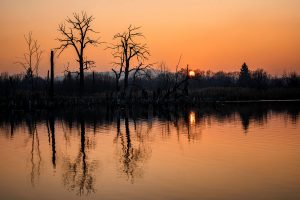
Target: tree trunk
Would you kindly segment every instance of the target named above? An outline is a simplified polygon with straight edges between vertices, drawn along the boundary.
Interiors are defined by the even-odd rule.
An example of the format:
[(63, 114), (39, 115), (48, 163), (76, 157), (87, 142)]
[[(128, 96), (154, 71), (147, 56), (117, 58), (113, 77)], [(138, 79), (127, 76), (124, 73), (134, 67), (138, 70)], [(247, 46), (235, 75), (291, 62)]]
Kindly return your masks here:
[(79, 63), (80, 61), (80, 70), (79, 74), (80, 78), (80, 95), (83, 95), (84, 93), (84, 65), (83, 58), (80, 58)]
[(116, 90), (118, 93), (120, 89), (119, 86), (119, 77), (116, 76)]
[(125, 71), (124, 82), (124, 93), (127, 89), (128, 87), (128, 76), (129, 72), (127, 71)]
[(129, 71), (129, 63), (130, 62), (126, 61), (125, 73), (124, 80), (124, 91), (125, 93), (128, 87), (128, 83)]

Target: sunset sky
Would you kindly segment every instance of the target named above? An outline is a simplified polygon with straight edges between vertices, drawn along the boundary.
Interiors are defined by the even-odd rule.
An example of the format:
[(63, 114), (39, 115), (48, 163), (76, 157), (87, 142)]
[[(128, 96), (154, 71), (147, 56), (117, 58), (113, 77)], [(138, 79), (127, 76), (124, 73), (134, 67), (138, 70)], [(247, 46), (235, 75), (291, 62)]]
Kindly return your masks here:
[[(181, 64), (182, 67), (188, 64), (195, 69), (215, 71), (219, 70), (230, 71), (237, 71), (245, 61), (251, 69), (262, 68), (273, 74), (281, 74), (285, 72), (295, 71), (300, 72), (300, 0), (294, 0), (150, 0), (53, 0), (49, 1), (33, 0), (0, 0), (0, 23), (1, 27), (0, 36), (0, 72), (19, 73), (23, 71), (22, 67), (14, 64), (25, 51), (26, 47), (23, 35), (31, 31), (41, 45), (44, 51), (39, 73), (45, 75), (49, 67), (49, 57), (50, 49), (58, 47), (59, 43), (55, 40), (59, 35), (57, 29), (59, 24), (68, 16), (72, 16), (73, 12), (85, 11), (95, 17), (94, 29), (100, 32), (101, 41), (109, 43), (115, 33), (124, 31), (130, 24), (141, 26), (151, 53), (151, 58), (148, 62), (165, 62), (169, 69), (173, 71), (181, 53), (183, 57)], [(106, 71), (111, 69), (112, 56), (104, 43), (98, 47), (91, 47), (87, 52), (87, 57), (96, 61), (96, 71)], [(75, 70), (78, 65), (74, 62), (75, 56), (72, 48), (55, 60), (57, 76), (61, 73), (69, 61)]]

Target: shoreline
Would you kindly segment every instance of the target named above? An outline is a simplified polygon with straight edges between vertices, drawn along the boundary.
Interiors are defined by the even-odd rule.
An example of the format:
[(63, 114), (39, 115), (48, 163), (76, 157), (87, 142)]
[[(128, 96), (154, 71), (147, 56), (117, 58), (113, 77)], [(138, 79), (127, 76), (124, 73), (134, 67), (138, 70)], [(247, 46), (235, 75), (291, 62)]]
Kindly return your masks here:
[(230, 105), (228, 106), (241, 105), (247, 105), (245, 104), (253, 105), (257, 104), (262, 105), (281, 105), (285, 103), (290, 103), (294, 105), (300, 105), (300, 99), (272, 99), (250, 100), (206, 100), (196, 101), (192, 99), (183, 99), (174, 101), (170, 100), (161, 102), (137, 100), (129, 101), (119, 101), (114, 99), (104, 100), (100, 98), (94, 97), (82, 97), (84, 98), (76, 97), (65, 97), (63, 98), (56, 98), (53, 100), (48, 99), (36, 100), (32, 101), (28, 100), (22, 101), (18, 103), (10, 103), (12, 102), (6, 104), (2, 102), (0, 105), (0, 109), (8, 111), (19, 110), (27, 111), (44, 110), (60, 110), (67, 109), (65, 110), (80, 109), (78, 110), (85, 109), (95, 109), (103, 107), (115, 109), (122, 108), (138, 107), (151, 106), (163, 109), (175, 107), (180, 107), (184, 108), (193, 107), (199, 108), (205, 106), (211, 106), (213, 107), (217, 105), (219, 106)]

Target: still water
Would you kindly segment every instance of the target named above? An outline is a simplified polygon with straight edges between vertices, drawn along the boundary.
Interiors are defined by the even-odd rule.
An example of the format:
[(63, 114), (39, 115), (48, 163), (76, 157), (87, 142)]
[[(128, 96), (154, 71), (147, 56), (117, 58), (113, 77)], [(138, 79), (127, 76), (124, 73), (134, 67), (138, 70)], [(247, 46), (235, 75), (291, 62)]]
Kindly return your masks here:
[(261, 105), (235, 106), (220, 105), (211, 107), (182, 109), (122, 109), (118, 110), (102, 109), (79, 111), (24, 113), (0, 113), (0, 200), (18, 199), (56, 199), (220, 199), (300, 199), (300, 134), (299, 105), (281, 107)]

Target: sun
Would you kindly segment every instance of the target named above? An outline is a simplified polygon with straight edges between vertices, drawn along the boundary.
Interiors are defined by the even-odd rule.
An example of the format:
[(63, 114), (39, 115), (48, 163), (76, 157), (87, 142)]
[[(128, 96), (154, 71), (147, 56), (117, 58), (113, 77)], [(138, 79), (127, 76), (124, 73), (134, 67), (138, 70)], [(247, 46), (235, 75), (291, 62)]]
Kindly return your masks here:
[(191, 77), (195, 77), (195, 72), (192, 70), (189, 71), (189, 76)]

